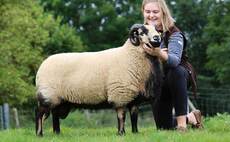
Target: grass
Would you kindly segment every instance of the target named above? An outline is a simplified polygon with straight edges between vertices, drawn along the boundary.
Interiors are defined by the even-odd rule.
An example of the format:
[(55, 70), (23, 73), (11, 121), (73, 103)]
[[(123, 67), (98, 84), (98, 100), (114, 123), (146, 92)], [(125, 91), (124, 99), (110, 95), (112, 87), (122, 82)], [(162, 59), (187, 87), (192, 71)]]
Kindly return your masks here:
[(125, 142), (195, 142), (193, 141), (200, 142), (229, 142), (230, 138), (230, 115), (224, 114), (219, 114), (214, 117), (206, 118), (204, 122), (205, 124), (205, 129), (201, 130), (197, 130), (189, 129), (189, 131), (185, 133), (181, 133), (174, 131), (170, 131), (156, 130), (154, 126), (150, 125), (145, 125), (139, 126), (139, 134), (132, 134), (130, 126), (126, 127), (126, 136), (119, 136), (115, 134), (117, 130), (115, 126), (104, 126), (98, 125), (100, 126), (85, 125), (85, 128), (83, 124), (79, 127), (75, 126), (70, 126), (71, 121), (75, 123), (72, 116), (66, 122), (62, 124), (62, 134), (58, 135), (53, 134), (52, 130), (49, 124), (45, 128), (44, 137), (36, 137), (34, 128), (30, 127), (17, 129), (12, 129), (0, 131), (0, 141), (5, 142), (66, 142)]

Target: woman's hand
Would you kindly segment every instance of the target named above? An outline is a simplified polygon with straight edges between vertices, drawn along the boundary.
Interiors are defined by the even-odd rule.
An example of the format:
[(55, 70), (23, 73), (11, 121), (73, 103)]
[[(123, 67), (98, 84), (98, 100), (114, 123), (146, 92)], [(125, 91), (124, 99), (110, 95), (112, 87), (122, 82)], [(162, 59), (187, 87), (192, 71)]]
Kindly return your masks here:
[(167, 48), (159, 48), (161, 47), (154, 48), (150, 48), (146, 45), (144, 43), (143, 47), (144, 51), (148, 54), (152, 56), (156, 56), (163, 60), (164, 61), (166, 61), (168, 58), (168, 52)]

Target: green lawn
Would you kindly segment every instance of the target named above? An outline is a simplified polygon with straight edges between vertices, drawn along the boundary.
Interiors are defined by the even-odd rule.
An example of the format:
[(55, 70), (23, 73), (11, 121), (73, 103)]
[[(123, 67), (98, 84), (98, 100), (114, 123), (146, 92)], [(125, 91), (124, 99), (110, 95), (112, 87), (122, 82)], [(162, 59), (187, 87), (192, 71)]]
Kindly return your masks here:
[(114, 127), (108, 126), (104, 127), (100, 126), (97, 128), (93, 127), (91, 128), (87, 126), (86, 128), (82, 127), (79, 128), (75, 127), (69, 127), (65, 124), (62, 128), (62, 134), (58, 135), (53, 134), (50, 126), (45, 128), (44, 137), (36, 137), (35, 135), (34, 128), (27, 128), (13, 129), (2, 131), (0, 131), (0, 142), (60, 142), (230, 142), (230, 115), (225, 114), (221, 114), (214, 117), (208, 118), (205, 119), (205, 130), (195, 130), (189, 129), (189, 131), (185, 133), (181, 133), (174, 131), (160, 131), (156, 130), (154, 126), (140, 126), (139, 129), (140, 132), (137, 134), (132, 134), (129, 125), (126, 129), (126, 136), (117, 136), (116, 133), (117, 130), (115, 126)]

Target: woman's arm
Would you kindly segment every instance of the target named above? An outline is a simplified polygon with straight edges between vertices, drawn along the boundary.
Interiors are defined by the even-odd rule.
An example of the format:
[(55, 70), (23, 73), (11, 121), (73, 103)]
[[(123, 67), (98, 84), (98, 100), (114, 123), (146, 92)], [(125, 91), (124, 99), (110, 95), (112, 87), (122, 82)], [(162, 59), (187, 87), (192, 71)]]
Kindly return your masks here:
[(183, 46), (184, 42), (183, 40), (183, 36), (180, 32), (176, 32), (174, 33), (169, 37), (168, 44), (168, 57), (167, 64), (171, 67), (175, 67), (179, 65), (180, 64), (183, 50)]
[(143, 48), (147, 53), (153, 56), (158, 56), (161, 60), (165, 62), (171, 67), (175, 67), (179, 65), (180, 63), (183, 50), (183, 37), (181, 33), (179, 32), (174, 32), (169, 38), (168, 44), (168, 48), (160, 48), (162, 47), (156, 48), (149, 48), (148, 46), (144, 45)]

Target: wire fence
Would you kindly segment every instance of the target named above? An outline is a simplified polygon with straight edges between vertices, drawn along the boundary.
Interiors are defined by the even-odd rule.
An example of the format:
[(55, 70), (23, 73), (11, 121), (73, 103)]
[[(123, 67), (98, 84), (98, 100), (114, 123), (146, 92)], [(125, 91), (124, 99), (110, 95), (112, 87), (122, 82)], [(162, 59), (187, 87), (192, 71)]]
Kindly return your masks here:
[[(230, 89), (226, 89), (206, 88), (200, 88), (197, 94), (197, 98), (195, 98), (191, 94), (191, 92), (189, 92), (190, 99), (193, 104), (196, 108), (201, 110), (203, 115), (206, 116), (213, 116), (217, 114), (218, 113), (230, 113)], [(34, 108), (30, 108), (30, 110), (26, 109), (27, 110), (18, 108), (18, 121), (20, 122), (15, 121), (15, 110), (9, 106), (9, 115), (5, 118), (0, 114), (0, 120), (1, 124), (0, 129), (4, 128), (5, 126), (3, 124), (3, 120), (5, 121), (7, 117), (9, 117), (9, 122), (10, 128), (25, 127), (30, 127), (34, 125)], [(79, 121), (88, 120), (84, 125), (87, 123), (96, 121), (94, 123), (106, 125), (107, 124), (114, 123), (115, 120), (116, 122), (116, 112), (113, 110), (91, 111), (87, 111), (87, 114), (86, 112), (81, 110), (81, 111), (76, 112), (78, 116), (72, 116), (72, 118), (77, 119), (79, 119), (79, 116), (84, 118), (81, 119), (83, 120), (78, 120), (79, 124)], [(146, 124), (153, 121), (151, 106), (150, 105), (146, 105), (144, 106), (140, 106), (140, 115), (139, 120), (144, 123), (147, 122)], [(0, 113), (4, 112), (3, 107), (0, 107)], [(92, 118), (88, 117), (89, 114)], [(127, 116), (129, 117), (128, 114), (127, 112)]]
[(217, 114), (218, 113), (230, 113), (230, 89), (216, 88), (200, 88), (198, 91), (197, 98), (194, 98), (194, 97), (190, 95), (190, 99), (196, 107), (197, 108), (201, 110), (205, 116), (212, 116)]

